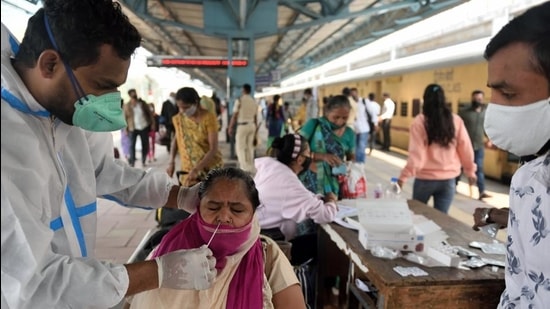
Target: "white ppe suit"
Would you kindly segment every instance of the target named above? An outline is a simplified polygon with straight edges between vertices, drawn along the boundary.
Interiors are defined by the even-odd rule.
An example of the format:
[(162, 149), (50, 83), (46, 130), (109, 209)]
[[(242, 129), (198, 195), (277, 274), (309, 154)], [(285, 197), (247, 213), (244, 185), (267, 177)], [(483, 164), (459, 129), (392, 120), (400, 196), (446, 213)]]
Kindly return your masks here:
[(94, 258), (97, 219), (96, 206), (96, 197), (104, 197), (132, 207), (159, 207), (166, 203), (173, 182), (164, 171), (146, 171), (132, 168), (113, 157), (113, 142), (111, 133), (93, 133), (74, 126), (70, 126), (53, 117), (31, 95), (11, 65), (10, 56), (17, 52), (18, 43), (2, 23), (1, 86), (2, 95), (1, 110), (1, 132), (2, 237), (1, 276), (2, 308), (108, 308), (116, 305), (123, 299), (129, 284), (128, 274), (124, 266), (99, 261)]

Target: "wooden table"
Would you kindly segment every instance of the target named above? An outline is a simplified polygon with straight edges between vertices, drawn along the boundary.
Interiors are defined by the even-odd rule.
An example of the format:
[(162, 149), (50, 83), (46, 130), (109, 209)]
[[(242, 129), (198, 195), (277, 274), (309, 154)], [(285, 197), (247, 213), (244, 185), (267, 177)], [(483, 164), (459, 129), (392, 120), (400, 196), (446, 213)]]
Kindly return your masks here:
[[(360, 307), (373, 308), (443, 308), (447, 309), (458, 308), (496, 308), (501, 294), (504, 288), (504, 268), (499, 268), (495, 273), (490, 265), (472, 271), (448, 267), (426, 267), (401, 258), (390, 260), (374, 257), (359, 244), (357, 231), (348, 229), (334, 223), (320, 225), (318, 241), (318, 267), (316, 308), (325, 308), (331, 283), (327, 283), (327, 278), (340, 277), (339, 304), (356, 308)], [(452, 245), (458, 245), (467, 248), (470, 241), (492, 242), (490, 238), (481, 233), (473, 231), (471, 227), (418, 201), (408, 200), (408, 206), (415, 214), (422, 215), (438, 224), (450, 237), (446, 240)], [(411, 276), (402, 277), (392, 269), (396, 266), (416, 266), (428, 272), (428, 276), (415, 277)], [(368, 294), (355, 288), (354, 277), (368, 281), (378, 292)], [(494, 258), (494, 256), (483, 254), (479, 249), (469, 249), (485, 257)]]

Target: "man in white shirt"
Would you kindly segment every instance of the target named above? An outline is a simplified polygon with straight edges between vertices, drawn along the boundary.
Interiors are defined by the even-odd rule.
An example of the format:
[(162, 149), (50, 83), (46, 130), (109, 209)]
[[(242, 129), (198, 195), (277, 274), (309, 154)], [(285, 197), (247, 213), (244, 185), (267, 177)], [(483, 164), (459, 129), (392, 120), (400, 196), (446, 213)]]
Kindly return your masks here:
[(318, 118), (319, 116), (319, 108), (317, 102), (313, 96), (312, 91), (310, 88), (304, 90), (304, 97), (306, 100), (306, 118), (304, 123), (308, 121), (310, 119)]
[(370, 155), (372, 152), (376, 139), (376, 135), (378, 131), (378, 121), (380, 113), (380, 105), (375, 101), (375, 94), (371, 92), (368, 96), (368, 99), (366, 100), (366, 104), (371, 110), (372, 111), (374, 128), (370, 128), (372, 129), (369, 135), (369, 150), (368, 154)]
[(240, 168), (253, 174), (255, 170), (254, 163), (254, 141), (257, 130), (257, 115), (259, 106), (251, 95), (251, 86), (248, 84), (244, 84), (242, 90), (242, 96), (236, 101), (233, 109), (233, 113), (228, 130), (229, 135), (232, 135), (234, 130), (235, 124), (237, 124), (235, 146), (237, 156)]
[(389, 93), (384, 93), (383, 96), (384, 100), (382, 110), (380, 117), (381, 124), (383, 135), (383, 145), (382, 150), (389, 151), (391, 144), (391, 137), (390, 133), (391, 127), (391, 121), (393, 117), (395, 110), (395, 103), (390, 97)]
[(357, 88), (351, 88), (350, 94), (354, 101), (357, 102), (356, 107), (356, 116), (354, 124), (354, 128), (356, 133), (356, 154), (355, 158), (357, 162), (364, 163), (365, 161), (365, 151), (371, 130), (371, 126), (368, 121), (376, 123), (377, 121), (377, 116), (372, 109), (367, 103), (366, 100), (358, 96), (358, 92)]
[[(546, 1), (542, 4), (531, 8), (521, 15), (514, 18), (493, 37), (487, 46), (484, 55), (488, 62), (488, 86), (491, 90), (491, 100), (485, 112), (484, 129), (489, 139), (495, 146), (521, 157), (529, 156), (532, 160), (524, 164), (514, 173), (510, 186), (509, 215), (507, 227), (505, 286), (497, 308), (547, 308), (550, 304), (550, 236), (548, 223), (550, 219), (550, 124), (550, 47), (547, 40), (550, 36), (550, 2)], [(487, 217), (482, 220), (487, 222), (490, 212), (486, 212)]]

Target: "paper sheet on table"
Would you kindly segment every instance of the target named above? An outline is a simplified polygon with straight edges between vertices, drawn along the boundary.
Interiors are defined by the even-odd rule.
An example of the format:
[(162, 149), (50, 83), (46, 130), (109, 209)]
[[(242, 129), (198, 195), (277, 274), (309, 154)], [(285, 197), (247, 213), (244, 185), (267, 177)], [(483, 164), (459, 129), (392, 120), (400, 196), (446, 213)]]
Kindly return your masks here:
[(357, 216), (358, 214), (358, 209), (354, 207), (346, 206), (347, 205), (338, 204), (338, 209), (339, 209), (335, 217), (338, 218), (342, 218), (346, 217)]

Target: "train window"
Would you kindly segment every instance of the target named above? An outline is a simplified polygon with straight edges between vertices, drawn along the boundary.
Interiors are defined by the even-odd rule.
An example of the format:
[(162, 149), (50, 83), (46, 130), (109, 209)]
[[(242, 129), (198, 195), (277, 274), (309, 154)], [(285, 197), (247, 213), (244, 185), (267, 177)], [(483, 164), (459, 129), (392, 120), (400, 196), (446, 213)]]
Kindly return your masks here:
[(408, 112), (408, 102), (401, 102), (400, 109), (400, 116), (405, 117), (407, 116)]
[(420, 113), (421, 109), (421, 103), (420, 99), (413, 99), (412, 104), (412, 116), (414, 117), (418, 115)]

